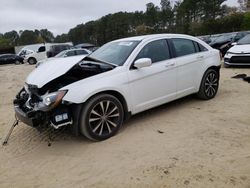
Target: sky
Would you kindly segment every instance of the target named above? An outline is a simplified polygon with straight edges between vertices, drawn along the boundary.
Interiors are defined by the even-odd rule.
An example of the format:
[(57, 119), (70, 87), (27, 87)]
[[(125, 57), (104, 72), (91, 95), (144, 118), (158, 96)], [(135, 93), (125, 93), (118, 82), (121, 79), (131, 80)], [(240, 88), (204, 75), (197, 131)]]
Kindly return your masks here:
[[(13, 30), (17, 30), (15, 31), (30, 29), (28, 30), (40, 29), (44, 29), (46, 28), (52, 32), (56, 35), (69, 32), (67, 31), (72, 28), (79, 24), (89, 22), (87, 21), (95, 20), (110, 13), (113, 13), (121, 11), (125, 11), (130, 12), (138, 10), (143, 10), (144, 12), (147, 3), (152, 2), (157, 5), (160, 5), (160, 0), (1, 0), (0, 13), (0, 33), (2, 33)], [(231, 6), (237, 6), (237, 0), (227, 0), (226, 3)]]

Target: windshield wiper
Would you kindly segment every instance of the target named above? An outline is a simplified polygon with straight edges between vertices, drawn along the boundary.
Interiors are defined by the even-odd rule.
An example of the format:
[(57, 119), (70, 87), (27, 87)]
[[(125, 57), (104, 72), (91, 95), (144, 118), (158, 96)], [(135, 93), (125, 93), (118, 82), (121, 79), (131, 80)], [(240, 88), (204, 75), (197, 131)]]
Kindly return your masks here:
[(118, 67), (118, 65), (111, 63), (101, 60), (99, 60), (95, 58), (88, 56), (87, 56), (82, 60), (92, 61), (96, 62), (101, 63), (112, 66), (113, 68)]

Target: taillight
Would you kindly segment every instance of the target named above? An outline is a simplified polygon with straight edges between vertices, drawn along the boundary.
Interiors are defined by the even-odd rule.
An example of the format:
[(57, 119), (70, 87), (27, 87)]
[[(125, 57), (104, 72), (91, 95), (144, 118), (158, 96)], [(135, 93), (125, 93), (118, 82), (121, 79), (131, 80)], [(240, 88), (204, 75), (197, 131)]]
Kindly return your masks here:
[(221, 52), (220, 53), (220, 60), (222, 61), (223, 60), (223, 56)]

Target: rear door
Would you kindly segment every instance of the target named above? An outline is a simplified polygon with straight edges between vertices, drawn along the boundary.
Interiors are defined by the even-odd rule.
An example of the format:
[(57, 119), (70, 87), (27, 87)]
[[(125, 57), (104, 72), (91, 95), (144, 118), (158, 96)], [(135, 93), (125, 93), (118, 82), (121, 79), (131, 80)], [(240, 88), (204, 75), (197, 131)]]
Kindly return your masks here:
[(174, 48), (176, 58), (177, 74), (177, 98), (188, 95), (192, 93), (197, 92), (197, 83), (200, 81), (201, 77), (202, 63), (204, 60), (206, 55), (202, 52), (206, 52), (206, 49), (201, 50), (198, 43), (194, 41), (188, 39), (180, 38), (175, 38), (171, 39), (172, 43), (171, 43), (173, 48)]

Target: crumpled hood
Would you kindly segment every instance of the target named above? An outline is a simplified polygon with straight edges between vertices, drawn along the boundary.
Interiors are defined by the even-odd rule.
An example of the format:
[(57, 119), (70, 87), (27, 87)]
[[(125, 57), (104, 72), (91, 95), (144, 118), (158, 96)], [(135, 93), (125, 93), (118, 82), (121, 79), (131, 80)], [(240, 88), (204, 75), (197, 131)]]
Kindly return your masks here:
[(247, 45), (236, 45), (231, 48), (230, 48), (228, 52), (235, 53), (250, 53), (250, 44), (245, 44)]
[(43, 63), (29, 74), (26, 80), (27, 85), (28, 84), (35, 85), (39, 88), (43, 87), (44, 85), (53, 80), (64, 74), (69, 70), (76, 64), (82, 60), (87, 55), (83, 55), (79, 56), (76, 56), (64, 58), (56, 58), (52, 60), (48, 61), (47, 61)]

